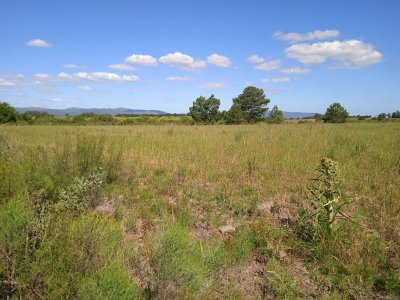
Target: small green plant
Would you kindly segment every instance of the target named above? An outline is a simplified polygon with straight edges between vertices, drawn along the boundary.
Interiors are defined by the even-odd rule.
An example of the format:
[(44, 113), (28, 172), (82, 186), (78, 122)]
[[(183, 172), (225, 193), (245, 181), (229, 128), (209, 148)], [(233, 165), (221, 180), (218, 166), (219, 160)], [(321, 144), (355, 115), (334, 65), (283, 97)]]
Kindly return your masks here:
[(338, 214), (342, 214), (341, 210), (345, 204), (350, 203), (343, 195), (341, 187), (341, 180), (339, 174), (339, 163), (329, 158), (323, 158), (320, 162), (320, 164), (317, 169), (319, 174), (314, 180), (316, 184), (308, 189), (312, 193), (311, 204), (314, 210), (314, 216), (313, 225), (316, 233), (325, 233), (329, 235), (332, 233), (334, 223)]
[(102, 177), (101, 168), (98, 168), (98, 171), (90, 174), (85, 178), (76, 178), (72, 184), (66, 188), (60, 188), (58, 194), (58, 201), (55, 205), (56, 210), (60, 211), (67, 210), (74, 210), (81, 211), (91, 205), (93, 201), (97, 198), (100, 188), (103, 183)]

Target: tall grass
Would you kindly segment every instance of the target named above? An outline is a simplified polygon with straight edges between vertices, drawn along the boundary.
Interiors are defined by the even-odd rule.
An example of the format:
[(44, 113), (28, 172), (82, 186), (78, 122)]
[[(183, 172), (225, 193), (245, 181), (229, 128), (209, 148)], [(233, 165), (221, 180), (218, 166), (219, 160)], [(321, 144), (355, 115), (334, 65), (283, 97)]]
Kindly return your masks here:
[[(259, 264), (264, 275), (248, 274), (262, 281), (253, 288), (264, 296), (305, 298), (309, 296), (292, 265), (304, 264), (309, 273), (307, 279), (318, 287), (314, 295), (319, 298), (346, 297), (361, 299), (384, 296), (394, 298), (400, 295), (400, 231), (398, 227), (400, 206), (399, 175), (400, 123), (360, 123), (339, 125), (310, 123), (306, 124), (216, 126), (73, 126), (69, 127), (53, 126), (0, 127), (0, 297), (45, 298), (82, 298), (86, 299), (148, 297), (163, 298), (228, 297), (230, 292), (221, 287), (229, 274), (251, 270), (253, 264)], [(323, 156), (339, 161), (341, 168), (342, 188), (353, 201), (343, 211), (352, 221), (338, 218), (333, 235), (315, 241), (307, 238), (311, 211), (307, 189), (316, 175), (315, 169)], [(102, 203), (112, 203), (116, 213), (106, 215), (94, 214), (95, 208)], [(217, 227), (232, 223), (237, 230), (231, 236), (221, 236)], [(153, 284), (150, 292), (142, 285), (145, 265)], [(256, 207), (267, 201), (273, 202), (273, 212), (266, 212)], [(280, 211), (288, 211), (292, 220), (283, 222), (278, 219)], [(246, 299), (245, 290), (235, 286), (235, 296)], [(229, 277), (233, 285), (241, 285), (233, 278)]]

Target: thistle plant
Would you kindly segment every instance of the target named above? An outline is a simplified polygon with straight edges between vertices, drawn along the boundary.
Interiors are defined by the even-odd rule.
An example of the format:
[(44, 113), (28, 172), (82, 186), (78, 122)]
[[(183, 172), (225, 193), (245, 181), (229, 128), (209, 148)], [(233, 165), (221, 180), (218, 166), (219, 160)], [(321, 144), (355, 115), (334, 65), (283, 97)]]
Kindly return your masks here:
[(345, 204), (349, 203), (349, 200), (346, 200), (342, 193), (341, 186), (342, 182), (339, 175), (339, 163), (329, 158), (323, 158), (320, 162), (320, 164), (317, 169), (319, 174), (314, 180), (316, 184), (308, 189), (312, 193), (311, 204), (314, 210), (314, 214), (313, 225), (316, 230), (316, 233), (321, 232), (321, 230), (329, 235), (332, 233), (334, 223), (338, 214), (342, 214), (341, 210)]

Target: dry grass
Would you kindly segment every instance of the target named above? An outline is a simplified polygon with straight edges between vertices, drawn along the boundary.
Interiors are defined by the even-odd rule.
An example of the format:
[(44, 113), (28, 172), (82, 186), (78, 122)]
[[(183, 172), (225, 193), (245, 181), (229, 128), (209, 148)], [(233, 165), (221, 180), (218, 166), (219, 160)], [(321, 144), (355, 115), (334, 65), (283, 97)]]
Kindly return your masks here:
[[(146, 278), (136, 278), (145, 271), (132, 270), (132, 280), (142, 288), (141, 294), (157, 298), (170, 297), (194, 297), (203, 295), (205, 287), (217, 287), (221, 282), (227, 289), (211, 289), (218, 298), (234, 297), (246, 298), (245, 287), (226, 285), (226, 278), (236, 272), (258, 272), (256, 277), (245, 279), (259, 287), (253, 297), (288, 298), (299, 297), (338, 298), (349, 297), (364, 299), (381, 295), (394, 298), (400, 294), (400, 231), (398, 227), (400, 211), (400, 152), (400, 124), (392, 123), (351, 124), (335, 125), (311, 123), (305, 124), (218, 126), (91, 126), (77, 127), (48, 126), (0, 127), (0, 134), (10, 148), (14, 169), (1, 178), (3, 203), (22, 186), (32, 195), (36, 185), (26, 183), (22, 172), (33, 172), (35, 166), (26, 158), (36, 151), (46, 154), (43, 159), (50, 167), (61, 157), (56, 155), (82, 141), (82, 136), (104, 142), (105, 159), (101, 166), (109, 168), (113, 178), (103, 186), (100, 197), (112, 200), (116, 208), (114, 219), (122, 224), (124, 247), (136, 249), (130, 254), (120, 253), (133, 269), (144, 265), (153, 282), (145, 288)], [(336, 232), (333, 238), (315, 243), (306, 239), (304, 233), (310, 212), (307, 189), (316, 174), (315, 170), (321, 157), (330, 157), (339, 162), (343, 181), (343, 191), (354, 200), (344, 211), (354, 221), (340, 220), (334, 225)], [(231, 223), (237, 230), (230, 239), (218, 233), (218, 227)], [(146, 238), (135, 238), (135, 228), (138, 221), (146, 223)], [(258, 210), (256, 206), (266, 201), (273, 202), (273, 213)], [(44, 178), (50, 174), (44, 167), (32, 174)], [(305, 285), (308, 281), (314, 295), (308, 294)], [(290, 217), (283, 222), (279, 212), (284, 212)], [(49, 177), (48, 190), (57, 184)], [(65, 177), (76, 174), (71, 171)]]

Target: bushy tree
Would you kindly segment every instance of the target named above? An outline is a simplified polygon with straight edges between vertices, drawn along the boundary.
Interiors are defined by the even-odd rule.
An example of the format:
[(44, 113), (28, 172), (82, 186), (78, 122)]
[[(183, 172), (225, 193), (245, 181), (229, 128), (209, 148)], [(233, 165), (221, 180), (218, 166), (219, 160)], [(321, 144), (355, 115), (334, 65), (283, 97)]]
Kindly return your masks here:
[(387, 119), (386, 118), (386, 113), (381, 113), (377, 116), (377, 120), (380, 121)]
[(239, 96), (233, 99), (233, 104), (231, 110), (237, 110), (238, 108), (242, 111), (244, 118), (247, 122), (251, 123), (263, 120), (265, 112), (268, 110), (267, 104), (271, 101), (266, 98), (263, 90), (252, 86), (247, 86)]
[(244, 113), (238, 105), (232, 105), (232, 106), (229, 111), (225, 112), (224, 111), (223, 117), (226, 123), (231, 124), (239, 124), (245, 122), (245, 115)]
[(268, 121), (275, 123), (282, 123), (284, 120), (284, 116), (282, 111), (275, 105), (270, 112), (268, 117)]
[(397, 111), (392, 113), (391, 116), (391, 118), (400, 118), (400, 112), (398, 109)]
[(18, 114), (15, 109), (15, 108), (10, 105), (6, 102), (0, 102), (0, 124), (5, 123), (12, 122), (16, 122)]
[(332, 104), (327, 108), (324, 119), (324, 122), (333, 123), (345, 123), (349, 115), (345, 108), (339, 103), (338, 104), (337, 102)]
[(193, 106), (189, 108), (190, 114), (195, 121), (203, 123), (209, 123), (217, 121), (219, 113), (220, 100), (211, 95), (208, 99), (202, 96), (198, 97), (193, 103)]

